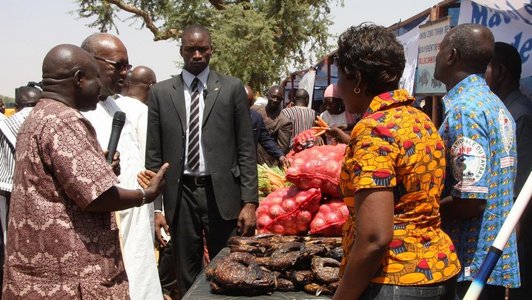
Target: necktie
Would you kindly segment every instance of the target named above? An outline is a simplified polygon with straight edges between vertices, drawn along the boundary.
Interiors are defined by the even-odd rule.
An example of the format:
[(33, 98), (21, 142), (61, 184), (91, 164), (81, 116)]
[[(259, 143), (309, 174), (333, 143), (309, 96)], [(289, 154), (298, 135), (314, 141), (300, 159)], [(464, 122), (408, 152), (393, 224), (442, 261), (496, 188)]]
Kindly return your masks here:
[(197, 173), (199, 169), (199, 160), (200, 156), (199, 149), (199, 129), (200, 131), (199, 109), (200, 105), (199, 104), (200, 100), (199, 89), (198, 90), (199, 79), (195, 78), (192, 83), (190, 88), (191, 96), (190, 112), (189, 123), (189, 130), (188, 153), (188, 166), (189, 170), (193, 173)]

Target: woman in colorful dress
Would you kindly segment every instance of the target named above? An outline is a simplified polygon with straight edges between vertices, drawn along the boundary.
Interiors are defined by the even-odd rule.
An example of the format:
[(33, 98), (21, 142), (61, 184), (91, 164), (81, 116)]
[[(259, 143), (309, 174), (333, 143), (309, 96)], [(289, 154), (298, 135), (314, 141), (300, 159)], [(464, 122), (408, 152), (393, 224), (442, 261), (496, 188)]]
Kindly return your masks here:
[(453, 299), (457, 273), (461, 267), (450, 238), (440, 228), (439, 202), (445, 175), (445, 159), (443, 143), (434, 125), (427, 115), (411, 105), (414, 100), (406, 90), (397, 89), (405, 64), (403, 47), (385, 27), (366, 23), (350, 28), (339, 37), (337, 58), (339, 73), (338, 88), (348, 111), (361, 114), (362, 118), (354, 127), (347, 147), (342, 170), (340, 187), (346, 204), (350, 211), (350, 217), (344, 228), (343, 243), (345, 255), (342, 264), (340, 285), (333, 299)]

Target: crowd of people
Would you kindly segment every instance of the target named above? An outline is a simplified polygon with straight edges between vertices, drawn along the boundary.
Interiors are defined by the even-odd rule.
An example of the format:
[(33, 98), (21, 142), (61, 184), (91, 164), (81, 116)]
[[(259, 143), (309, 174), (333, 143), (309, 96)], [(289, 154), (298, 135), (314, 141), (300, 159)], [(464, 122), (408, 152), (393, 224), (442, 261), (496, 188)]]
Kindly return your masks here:
[[(423, 111), (413, 106), (414, 98), (398, 85), (405, 66), (404, 49), (393, 34), (383, 27), (368, 23), (348, 28), (338, 39), (338, 83), (329, 85), (324, 92), (322, 112), (310, 108), (309, 92), (298, 88), (288, 104), (283, 86), (275, 85), (266, 90), (266, 103), (256, 103), (254, 90), (236, 78), (211, 70), (209, 63), (214, 50), (208, 29), (197, 24), (186, 27), (182, 32), (180, 52), (184, 62), (182, 74), (159, 82), (150, 67), (130, 65), (126, 46), (113, 34), (99, 33), (88, 36), (80, 46), (61, 44), (50, 50), (43, 60), (41, 85), (29, 84), (15, 90), (16, 113), (9, 117), (0, 116), (0, 212), (4, 299), (179, 299), (185, 295), (207, 263), (223, 249), (231, 235), (254, 236), (258, 198), (257, 164), (288, 167), (287, 156), (295, 136), (312, 128), (318, 115), (331, 126), (320, 144), (347, 144), (339, 188), (351, 215), (344, 226), (341, 280), (333, 299), (462, 299), (531, 171), (532, 101), (520, 93), (521, 57), (513, 46), (495, 41), (490, 30), (480, 25), (460, 24), (446, 34), (436, 58), (435, 77), (448, 87), (443, 100), (444, 119), (439, 129)], [(531, 225), (532, 213), (528, 209), (510, 238), (482, 293), (481, 299), (503, 299), (509, 289), (511, 299), (524, 299), (532, 293), (531, 255), (532, 236), (526, 228)], [(115, 112), (127, 114), (116, 153), (107, 153)], [(154, 243), (159, 245), (159, 263), (154, 252)]]

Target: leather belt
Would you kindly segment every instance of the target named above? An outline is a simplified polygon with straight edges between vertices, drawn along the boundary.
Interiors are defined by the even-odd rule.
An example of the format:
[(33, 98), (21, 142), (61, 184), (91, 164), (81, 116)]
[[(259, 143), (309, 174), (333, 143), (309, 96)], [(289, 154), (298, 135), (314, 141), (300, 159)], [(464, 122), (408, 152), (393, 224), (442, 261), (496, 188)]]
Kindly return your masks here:
[(210, 175), (198, 176), (187, 175), (183, 175), (182, 180), (184, 184), (190, 185), (198, 187), (204, 187), (209, 183), (211, 182), (211, 177)]

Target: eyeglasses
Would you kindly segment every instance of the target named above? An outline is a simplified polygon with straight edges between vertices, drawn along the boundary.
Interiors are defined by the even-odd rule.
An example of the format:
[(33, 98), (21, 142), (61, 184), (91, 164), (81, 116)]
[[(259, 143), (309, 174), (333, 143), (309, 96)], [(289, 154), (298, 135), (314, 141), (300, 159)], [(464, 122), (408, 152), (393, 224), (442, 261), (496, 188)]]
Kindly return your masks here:
[(92, 56), (96, 59), (101, 60), (111, 65), (117, 70), (121, 71), (124, 70), (128, 71), (131, 70), (132, 66), (131, 64), (127, 63), (118, 62), (100, 57), (96, 56)]

